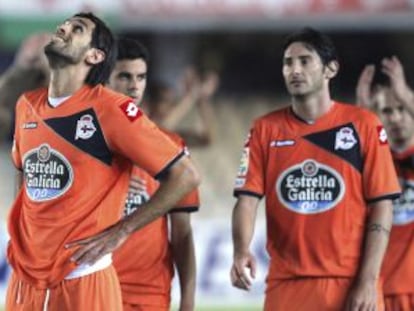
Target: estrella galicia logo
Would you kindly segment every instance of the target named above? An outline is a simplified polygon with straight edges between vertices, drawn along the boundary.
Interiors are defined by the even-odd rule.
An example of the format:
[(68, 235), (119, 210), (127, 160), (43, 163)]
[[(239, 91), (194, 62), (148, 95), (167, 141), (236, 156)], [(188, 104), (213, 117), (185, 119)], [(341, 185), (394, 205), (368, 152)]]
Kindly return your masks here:
[(140, 193), (136, 193), (128, 192), (127, 199), (126, 199), (124, 211), (123, 216), (125, 217), (131, 214), (136, 210), (143, 204), (149, 201), (149, 194), (145, 191), (141, 191)]
[(393, 225), (406, 225), (410, 223), (414, 222), (414, 182), (406, 180), (402, 182), (402, 187), (403, 191), (400, 197), (393, 201)]
[(54, 199), (64, 194), (70, 187), (73, 181), (73, 173), (72, 168), (67, 159), (60, 153), (52, 148), (47, 144), (42, 144), (41, 146), (26, 153), (23, 160), (24, 180), (25, 180), (26, 192), (30, 199), (38, 202), (50, 200)]
[(279, 199), (285, 207), (292, 211), (302, 214), (310, 214), (321, 213), (333, 208), (340, 202), (343, 197), (345, 190), (345, 185), (341, 176), (333, 168), (317, 162), (311, 159), (308, 159), (301, 163), (293, 166), (289, 168), (281, 174), (276, 183), (276, 191)]

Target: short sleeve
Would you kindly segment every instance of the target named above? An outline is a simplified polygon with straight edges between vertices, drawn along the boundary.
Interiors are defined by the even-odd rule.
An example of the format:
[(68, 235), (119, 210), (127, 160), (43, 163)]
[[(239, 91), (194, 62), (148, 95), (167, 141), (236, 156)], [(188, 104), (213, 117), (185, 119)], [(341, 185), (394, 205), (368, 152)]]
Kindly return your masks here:
[(177, 203), (175, 208), (174, 208), (169, 212), (193, 212), (198, 211), (200, 204), (199, 196), (199, 192), (197, 188), (184, 197), (182, 200)]
[(363, 153), (364, 151), (363, 179), (364, 195), (367, 202), (370, 203), (384, 199), (394, 199), (398, 197), (401, 191), (388, 142), (386, 131), (378, 119), (375, 115), (371, 115), (368, 117), (364, 118), (363, 133)]
[(257, 121), (250, 131), (243, 148), (239, 167), (235, 183), (234, 194), (236, 196), (243, 194), (255, 196), (261, 198), (264, 194), (264, 181), (265, 177), (264, 174), (265, 160), (261, 138), (262, 138), (262, 129)]
[[(177, 203), (175, 208), (174, 208), (169, 212), (193, 212), (198, 211), (200, 204), (199, 193), (198, 189), (195, 189), (185, 196), (182, 200)], [(190, 152), (185, 142), (178, 134), (162, 129), (166, 135), (170, 137), (179, 147), (183, 148), (184, 152), (186, 156), (190, 156)]]
[(147, 117), (139, 108), (135, 106), (131, 100), (127, 100), (120, 104), (108, 105), (100, 120), (102, 125), (105, 137), (110, 148), (114, 152), (120, 154), (131, 160), (134, 164), (147, 171), (151, 176), (156, 177), (160, 175), (170, 166), (184, 154), (183, 148), (179, 147), (168, 137), (151, 121)]

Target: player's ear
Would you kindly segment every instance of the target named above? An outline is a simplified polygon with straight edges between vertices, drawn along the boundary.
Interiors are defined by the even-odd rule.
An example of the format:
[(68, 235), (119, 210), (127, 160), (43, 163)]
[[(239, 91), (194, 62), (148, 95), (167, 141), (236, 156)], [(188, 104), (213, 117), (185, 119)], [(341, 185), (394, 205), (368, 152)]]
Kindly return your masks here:
[(330, 79), (334, 78), (337, 74), (339, 70), (339, 63), (336, 61), (330, 61), (325, 67), (325, 73), (327, 78)]
[(105, 57), (105, 52), (104, 52), (101, 50), (96, 48), (92, 48), (87, 52), (86, 59), (86, 63), (90, 64), (91, 65), (95, 65), (104, 61)]

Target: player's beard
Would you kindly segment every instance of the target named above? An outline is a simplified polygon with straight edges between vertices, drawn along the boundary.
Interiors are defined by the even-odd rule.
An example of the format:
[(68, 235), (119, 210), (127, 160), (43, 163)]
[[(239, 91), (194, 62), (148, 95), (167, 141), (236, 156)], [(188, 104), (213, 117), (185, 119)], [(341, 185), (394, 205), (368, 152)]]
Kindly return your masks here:
[(307, 90), (305, 90), (302, 92), (292, 92), (291, 94), (294, 99), (299, 102), (303, 102), (307, 100), (306, 99), (311, 97), (315, 94), (319, 93), (323, 88), (323, 79), (321, 76), (321, 79), (320, 79)]
[(50, 68), (53, 69), (63, 68), (69, 65), (77, 64), (81, 61), (82, 57), (88, 48), (86, 47), (81, 49), (75, 53), (69, 54), (56, 48), (52, 42), (45, 46), (44, 51), (49, 63)]

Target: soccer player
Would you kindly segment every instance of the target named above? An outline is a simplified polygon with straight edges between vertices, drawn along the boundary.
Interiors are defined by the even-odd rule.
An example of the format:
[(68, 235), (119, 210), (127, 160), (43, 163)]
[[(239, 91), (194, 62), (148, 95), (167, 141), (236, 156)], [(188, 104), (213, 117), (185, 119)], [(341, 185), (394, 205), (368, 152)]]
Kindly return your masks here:
[(268, 311), (287, 310), (336, 310), (382, 310), (383, 304), (379, 281), (379, 271), (388, 240), (392, 217), (392, 199), (397, 197), (400, 191), (385, 133), (375, 114), (367, 110), (332, 100), (329, 89), (330, 80), (337, 74), (339, 67), (334, 46), (328, 37), (315, 30), (307, 28), (288, 37), (283, 52), (283, 74), (287, 89), (291, 96), (291, 106), (268, 114), (255, 121), (245, 145), (235, 187), (237, 201), (233, 211), (232, 229), (233, 233), (234, 259), (230, 274), (233, 286), (247, 290), (251, 287), (256, 268), (255, 260), (248, 247), (253, 235), (256, 212), (260, 198), (266, 196), (267, 248), (270, 258), (264, 309)]
[(400, 197), (393, 201), (394, 211), (393, 223), (388, 248), (384, 258), (382, 273), (384, 280), (384, 288), (385, 310), (390, 311), (409, 311), (414, 310), (414, 266), (412, 262), (414, 255), (414, 200), (413, 196), (414, 186), (414, 94), (406, 82), (403, 67), (399, 60), (395, 56), (390, 58), (384, 58), (381, 65), (381, 71), (387, 76), (390, 83), (386, 85), (377, 85), (372, 88), (375, 69), (374, 65), (368, 65), (361, 74), (357, 88), (358, 103), (376, 112), (382, 121), (389, 136), (389, 141), (400, 182), (403, 191)]
[[(10, 239), (8, 255), (13, 271), (6, 298), (6, 310), (81, 310), (111, 311), (122, 310), (122, 301), (118, 278), (111, 262), (111, 253), (125, 241), (132, 233), (165, 214), (185, 195), (197, 186), (199, 177), (193, 165), (182, 149), (173, 144), (135, 105), (131, 98), (105, 88), (102, 83), (106, 82), (116, 60), (113, 35), (109, 29), (101, 20), (91, 13), (79, 13), (68, 19), (58, 27), (50, 42), (45, 49), (51, 71), (49, 87), (26, 93), (20, 98), (16, 108), (16, 122), (13, 152), (14, 163), (23, 175), (23, 184), (12, 208), (8, 224)], [(159, 178), (160, 186), (151, 199), (127, 217), (120, 219), (133, 163), (143, 168), (151, 175)]]
[[(124, 311), (165, 311), (170, 310), (170, 296), (173, 273), (173, 265), (176, 265), (179, 276), (181, 290), (180, 311), (194, 311), (194, 303), (196, 276), (194, 247), (190, 217), (190, 213), (199, 209), (198, 191), (194, 191), (175, 206), (169, 215), (158, 219), (137, 232), (114, 253), (114, 265), (120, 281), (123, 301)], [(118, 50), (117, 61), (109, 79), (108, 87), (133, 98), (136, 105), (141, 106), (147, 80), (148, 52), (138, 41), (122, 37), (118, 42)], [(143, 170), (136, 166), (132, 173), (132, 187), (125, 207), (124, 214), (126, 216), (133, 212), (151, 197), (158, 186), (157, 182)], [(185, 148), (184, 142), (179, 136), (167, 131), (163, 130), (174, 141), (180, 146)], [(168, 239), (168, 218), (171, 225), (171, 244)]]

